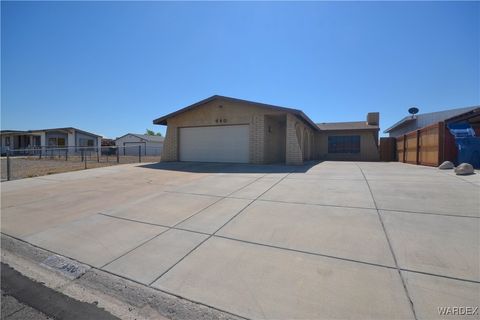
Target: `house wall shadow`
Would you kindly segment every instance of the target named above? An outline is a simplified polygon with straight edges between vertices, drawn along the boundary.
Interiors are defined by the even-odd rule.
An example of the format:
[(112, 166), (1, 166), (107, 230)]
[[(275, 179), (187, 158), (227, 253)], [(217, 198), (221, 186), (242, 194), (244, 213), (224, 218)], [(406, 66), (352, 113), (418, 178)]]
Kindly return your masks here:
[(319, 161), (309, 161), (304, 163), (304, 165), (297, 165), (291, 166), (283, 164), (266, 164), (262, 165), (252, 164), (217, 163), (189, 162), (163, 162), (141, 165), (139, 167), (157, 170), (165, 170), (186, 172), (199, 173), (276, 173), (302, 173), (306, 172), (311, 168), (319, 163)]

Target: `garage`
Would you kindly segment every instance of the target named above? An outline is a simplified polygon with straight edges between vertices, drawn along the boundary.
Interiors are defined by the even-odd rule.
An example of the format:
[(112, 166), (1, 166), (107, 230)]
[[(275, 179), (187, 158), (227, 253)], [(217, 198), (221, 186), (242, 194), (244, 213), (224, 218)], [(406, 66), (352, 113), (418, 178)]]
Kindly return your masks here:
[(160, 156), (163, 148), (163, 144), (164, 138), (158, 135), (140, 134), (132, 133), (128, 133), (118, 138), (115, 141), (115, 145), (119, 148), (120, 154), (134, 156), (138, 156), (140, 150), (141, 155), (148, 156)]
[(222, 162), (245, 163), (249, 163), (249, 125), (232, 125), (228, 126), (217, 126), (189, 127), (179, 128), (179, 157), (180, 161)]

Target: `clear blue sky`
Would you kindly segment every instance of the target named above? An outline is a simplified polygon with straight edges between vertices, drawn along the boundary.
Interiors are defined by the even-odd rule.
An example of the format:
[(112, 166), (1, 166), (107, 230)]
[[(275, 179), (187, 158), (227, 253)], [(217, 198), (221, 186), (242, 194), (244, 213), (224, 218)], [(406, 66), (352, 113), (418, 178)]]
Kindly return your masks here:
[(424, 112), (480, 104), (480, 43), (480, 2), (243, 2), (12, 2), (2, 1), (1, 6), (1, 123), (2, 129), (29, 129), (72, 126), (114, 138), (128, 132), (142, 133), (148, 127), (165, 133), (165, 127), (151, 125), (153, 119), (212, 95), (217, 94), (302, 109), (312, 120), (319, 122), (363, 120), (368, 111), (380, 111), (382, 131), (404, 116), (409, 106), (416, 105)]

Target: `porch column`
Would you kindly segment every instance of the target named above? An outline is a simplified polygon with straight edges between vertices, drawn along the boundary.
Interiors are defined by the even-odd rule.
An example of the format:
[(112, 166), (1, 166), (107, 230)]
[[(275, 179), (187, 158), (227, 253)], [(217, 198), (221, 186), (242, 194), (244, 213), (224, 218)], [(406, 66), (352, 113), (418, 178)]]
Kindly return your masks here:
[(99, 158), (101, 155), (101, 145), (102, 139), (101, 137), (97, 137), (97, 153)]
[(45, 132), (41, 132), (40, 134), (40, 138), (41, 154), (44, 155), (45, 153), (46, 148), (47, 144), (46, 139), (46, 134)]
[(74, 148), (76, 145), (75, 132), (73, 131), (68, 131), (67, 141), (67, 145), (66, 146), (69, 152), (75, 152), (75, 148)]

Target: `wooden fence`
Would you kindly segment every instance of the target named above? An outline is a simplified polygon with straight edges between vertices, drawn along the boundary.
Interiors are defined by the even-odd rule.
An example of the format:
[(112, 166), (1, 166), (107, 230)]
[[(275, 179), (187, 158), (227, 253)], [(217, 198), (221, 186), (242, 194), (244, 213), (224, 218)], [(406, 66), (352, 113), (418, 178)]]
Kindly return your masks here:
[(443, 160), (443, 151), (445, 127), (443, 122), (437, 123), (406, 134), (400, 137), (397, 137), (396, 146), (397, 156), (397, 160), (404, 163), (417, 164), (431, 166), (438, 166)]

